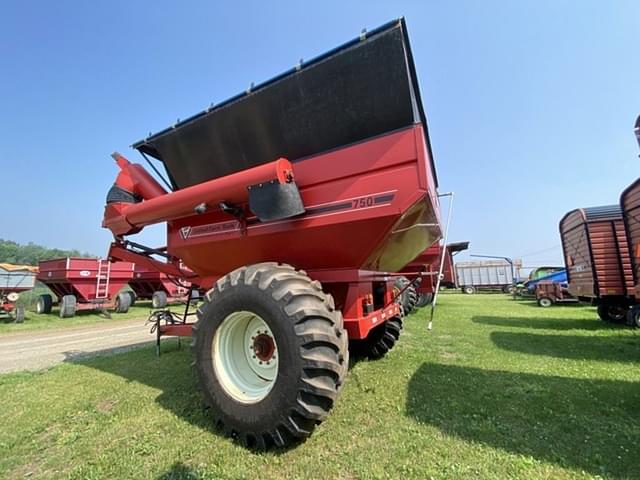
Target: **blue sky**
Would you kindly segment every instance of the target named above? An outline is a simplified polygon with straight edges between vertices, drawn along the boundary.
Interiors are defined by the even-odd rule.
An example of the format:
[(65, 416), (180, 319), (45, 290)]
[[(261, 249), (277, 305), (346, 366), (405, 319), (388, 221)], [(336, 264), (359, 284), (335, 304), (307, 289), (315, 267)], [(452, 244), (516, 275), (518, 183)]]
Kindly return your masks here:
[[(111, 235), (100, 227), (104, 198), (117, 170), (109, 155), (115, 149), (135, 160), (137, 156), (128, 146), (136, 140), (231, 96), (294, 65), (300, 57), (308, 59), (393, 18), (406, 17), (429, 125), (441, 190), (457, 193), (450, 240), (471, 240), (473, 253), (523, 256), (527, 265), (562, 262), (556, 223), (571, 208), (616, 203), (622, 189), (640, 175), (639, 151), (631, 129), (640, 108), (640, 63), (637, 52), (640, 27), (640, 1), (554, 1), (278, 2), (177, 2), (107, 1), (85, 2), (77, 1), (4, 1), (0, 21), (0, 162), (4, 205), (0, 238), (105, 254)], [(163, 228), (146, 230), (139, 239), (150, 244), (164, 244)]]

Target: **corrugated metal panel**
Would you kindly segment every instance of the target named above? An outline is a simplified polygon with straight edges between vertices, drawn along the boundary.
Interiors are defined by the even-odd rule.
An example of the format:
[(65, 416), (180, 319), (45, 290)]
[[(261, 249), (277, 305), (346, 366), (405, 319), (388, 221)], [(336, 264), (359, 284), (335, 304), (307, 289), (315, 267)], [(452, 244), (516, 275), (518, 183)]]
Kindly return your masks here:
[[(628, 236), (627, 243), (632, 271), (632, 275), (636, 279), (640, 279), (640, 178), (632, 184), (622, 193), (620, 201), (624, 215), (625, 228), (625, 232)], [(640, 290), (636, 288), (630, 291)]]
[(627, 241), (622, 220), (622, 209), (616, 205), (575, 210), (568, 213), (559, 224), (571, 293), (576, 296), (588, 297), (609, 296), (624, 296), (630, 294), (633, 281)]
[(26, 270), (8, 271), (0, 268), (0, 290), (25, 289), (30, 289), (34, 287), (36, 277), (36, 273)]
[(620, 205), (612, 205), (593, 207), (586, 208), (582, 209), (585, 219), (589, 222), (593, 221), (622, 219), (622, 211)]
[(510, 264), (504, 262), (462, 262), (455, 265), (459, 287), (469, 286), (482, 287), (499, 287), (511, 284), (513, 280)]

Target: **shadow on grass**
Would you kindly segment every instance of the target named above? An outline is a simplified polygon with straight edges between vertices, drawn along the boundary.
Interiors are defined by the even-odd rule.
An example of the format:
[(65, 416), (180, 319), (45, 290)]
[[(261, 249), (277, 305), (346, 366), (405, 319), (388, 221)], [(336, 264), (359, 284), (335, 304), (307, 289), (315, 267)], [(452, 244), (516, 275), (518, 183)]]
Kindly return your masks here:
[(518, 317), (473, 316), (472, 321), (477, 324), (480, 324), (501, 327), (554, 330), (562, 331), (571, 330), (611, 330), (624, 329), (624, 325), (607, 324), (597, 319), (581, 319), (559, 318), (540, 318)]
[(500, 332), (491, 332), (490, 338), (496, 346), (504, 350), (535, 355), (541, 355), (564, 359), (605, 361), (631, 363), (640, 363), (640, 340), (634, 336), (617, 335), (611, 336), (584, 336), (562, 335), (548, 335), (531, 333), (511, 332)]
[(431, 425), (450, 435), (542, 461), (554, 463), (562, 467), (582, 470), (597, 475), (622, 478), (640, 478), (640, 465), (637, 454), (637, 433), (640, 426), (640, 417), (637, 407), (640, 403), (640, 389), (638, 383), (609, 380), (588, 380), (501, 371), (492, 371), (469, 367), (425, 363), (416, 372), (409, 382), (406, 410), (408, 416), (423, 424)]
[(170, 469), (156, 477), (156, 480), (198, 480), (202, 478), (202, 476), (194, 471), (192, 468), (180, 462), (176, 462)]
[[(182, 339), (182, 346), (178, 348), (177, 338), (163, 339), (160, 356), (156, 355), (155, 348), (143, 348), (112, 356), (113, 349), (90, 353), (93, 358), (87, 359), (83, 352), (73, 352), (66, 357), (65, 362), (75, 363), (123, 378), (130, 382), (134, 382), (152, 387), (160, 392), (155, 400), (159, 406), (171, 412), (181, 419), (190, 423), (218, 437), (228, 439), (224, 432), (215, 426), (215, 421), (210, 410), (205, 404), (192, 367), (192, 356), (189, 339)], [(295, 442), (283, 448), (269, 448), (270, 453), (280, 455), (300, 444)], [(256, 453), (260, 451), (258, 447), (247, 447), (237, 438), (230, 439), (249, 451)], [(182, 478), (169, 476), (164, 478)]]

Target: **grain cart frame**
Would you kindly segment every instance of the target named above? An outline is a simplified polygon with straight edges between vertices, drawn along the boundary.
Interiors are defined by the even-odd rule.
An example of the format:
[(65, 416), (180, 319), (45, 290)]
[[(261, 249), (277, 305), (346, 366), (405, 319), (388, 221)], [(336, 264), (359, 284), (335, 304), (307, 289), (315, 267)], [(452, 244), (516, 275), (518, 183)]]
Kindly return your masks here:
[(138, 299), (151, 300), (153, 308), (165, 308), (170, 302), (181, 301), (187, 301), (189, 292), (191, 284), (182, 279), (172, 277), (155, 269), (151, 269), (140, 265), (135, 265), (132, 279), (128, 283), (132, 293), (131, 304), (132, 306)]
[(559, 226), (570, 294), (582, 301), (594, 304), (598, 309), (598, 315), (603, 322), (623, 323), (628, 309), (633, 302), (633, 277), (622, 211), (619, 205), (609, 205), (596, 207), (575, 209), (567, 213), (561, 220)]
[[(70, 257), (43, 261), (39, 262), (38, 280), (49, 288), (58, 297), (59, 314), (61, 318), (73, 317), (78, 310), (99, 310), (106, 314), (107, 309), (113, 309), (118, 313), (126, 313), (131, 305), (131, 296), (125, 292), (120, 292), (132, 278), (134, 266), (131, 262), (111, 262), (105, 259)], [(51, 313), (54, 301), (53, 297), (47, 293), (37, 297), (36, 312), (40, 314), (46, 314)]]
[[(163, 162), (172, 192), (166, 192), (143, 168), (115, 153), (120, 172), (108, 196), (103, 225), (115, 235), (109, 258), (139, 262), (208, 289), (196, 323), (176, 326), (174, 332), (193, 335), (196, 375), (218, 426), (250, 447), (286, 446), (306, 437), (330, 412), (345, 380), (349, 361), (348, 340), (358, 341), (372, 359), (384, 356), (399, 338), (403, 320), (393, 294), (393, 274), (441, 238), (436, 179), (426, 123), (404, 19), (383, 26), (296, 68), (134, 145), (140, 152)], [(167, 247), (155, 250), (128, 242), (123, 238), (161, 221), (167, 223)], [(180, 261), (193, 273), (180, 269)]]
[(0, 263), (0, 312), (12, 317), (16, 323), (22, 323), (25, 319), (25, 310), (24, 306), (18, 303), (19, 298), (21, 293), (33, 289), (35, 285), (35, 280), (37, 272), (37, 267), (22, 265), (16, 265), (5, 263)]

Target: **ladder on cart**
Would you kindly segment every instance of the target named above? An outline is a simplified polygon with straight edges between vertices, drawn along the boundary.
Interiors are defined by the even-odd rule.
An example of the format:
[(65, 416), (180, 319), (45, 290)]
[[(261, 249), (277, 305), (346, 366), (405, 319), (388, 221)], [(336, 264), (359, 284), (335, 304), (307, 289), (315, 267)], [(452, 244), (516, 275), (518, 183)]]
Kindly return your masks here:
[(96, 300), (104, 300), (108, 298), (109, 289), (110, 273), (111, 264), (108, 260), (102, 259), (98, 259), (98, 268), (96, 280)]

